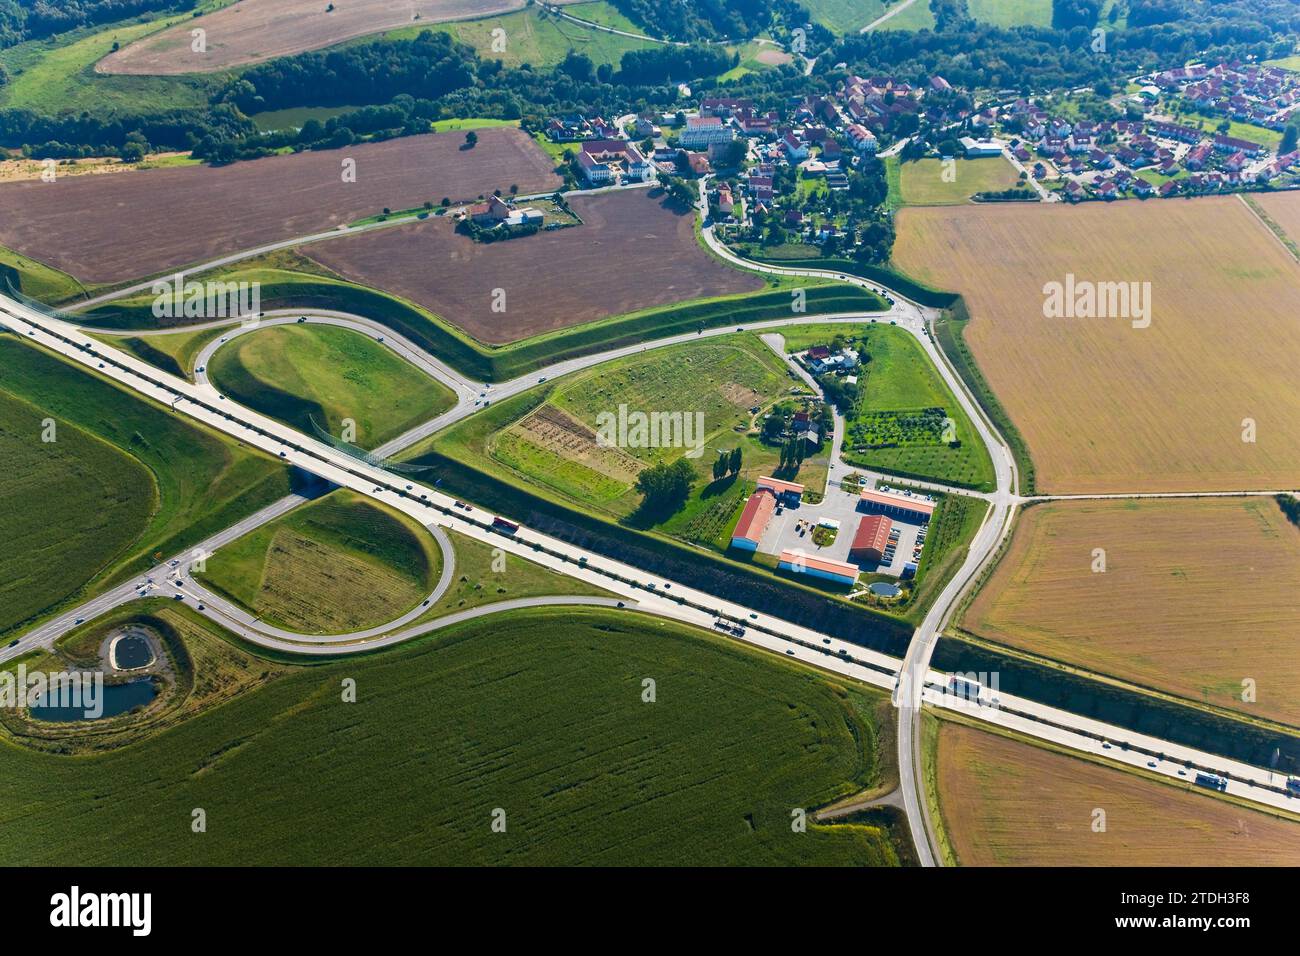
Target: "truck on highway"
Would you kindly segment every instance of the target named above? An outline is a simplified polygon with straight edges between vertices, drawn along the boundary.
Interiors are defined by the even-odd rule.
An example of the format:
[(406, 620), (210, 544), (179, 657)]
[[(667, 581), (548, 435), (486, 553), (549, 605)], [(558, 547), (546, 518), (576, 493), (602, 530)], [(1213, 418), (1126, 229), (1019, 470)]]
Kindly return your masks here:
[(1197, 771), (1195, 778), (1195, 784), (1220, 791), (1226, 791), (1228, 785), (1228, 781), (1225, 777), (1215, 774), (1203, 771)]
[(983, 689), (981, 684), (978, 680), (957, 674), (950, 676), (948, 687), (950, 693), (967, 700), (978, 702)]
[(492, 525), (495, 529), (512, 535), (518, 532), (520, 526), (516, 523), (507, 520), (498, 516), (493, 518)]

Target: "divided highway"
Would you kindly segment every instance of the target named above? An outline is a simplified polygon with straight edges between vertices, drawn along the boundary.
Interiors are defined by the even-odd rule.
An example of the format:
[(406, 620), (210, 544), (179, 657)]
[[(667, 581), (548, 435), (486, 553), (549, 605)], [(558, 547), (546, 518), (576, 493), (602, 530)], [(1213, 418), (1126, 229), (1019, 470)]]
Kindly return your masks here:
[[(743, 642), (849, 678), (892, 690), (911, 689), (895, 698), (912, 714), (918, 713), (921, 704), (965, 711), (974, 719), (1183, 781), (1191, 765), (1230, 777), (1228, 793), (1256, 803), (1289, 810), (1284, 781), (1271, 772), (1151, 738), (1005, 694), (996, 702), (973, 703), (946, 693), (947, 676), (927, 668), (932, 642), (914, 641), (906, 661), (871, 651), (675, 582), (654, 578), (637, 568), (580, 549), (526, 528), (511, 536), (492, 529), (492, 514), (458, 508), (453, 500), (432, 489), (402, 479), (214, 394), (214, 390), (167, 374), (131, 356), (87, 337), (78, 327), (0, 295), (0, 323), (31, 342), (54, 351), (134, 391), (331, 482), (382, 501), (431, 527), (448, 528), (612, 592), (618, 605), (708, 629), (724, 619)], [(936, 603), (927, 633), (937, 634), (955, 598), (1001, 536), (1001, 522), (986, 522), (961, 572)], [(326, 638), (307, 647), (255, 632), (248, 638), (268, 646), (308, 653), (347, 653), (374, 649), (378, 641), (331, 644)], [(1007, 463), (990, 513), (1010, 510), (1013, 464)], [(923, 821), (918, 824), (914, 815), (924, 814), (923, 798), (909, 809), (919, 850), (934, 863)], [(0, 662), (24, 652), (35, 632), (0, 653)], [(61, 632), (52, 622), (39, 630), (50, 642)], [(377, 639), (389, 644), (413, 635), (413, 629)]]

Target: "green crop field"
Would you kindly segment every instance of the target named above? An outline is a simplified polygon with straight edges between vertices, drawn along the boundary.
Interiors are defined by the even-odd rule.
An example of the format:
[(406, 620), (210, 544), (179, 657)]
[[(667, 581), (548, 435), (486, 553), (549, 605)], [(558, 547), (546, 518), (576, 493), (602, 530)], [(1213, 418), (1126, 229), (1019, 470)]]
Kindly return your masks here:
[[(617, 66), (625, 51), (654, 48), (659, 44), (598, 30), (545, 14), (534, 8), (489, 18), (406, 27), (387, 36), (412, 36), (425, 29), (448, 33), (454, 40), (472, 46), (484, 60), (500, 59), (508, 68), (527, 63), (540, 70), (550, 68), (562, 62), (571, 51), (586, 55), (595, 65), (606, 64)], [(592, 3), (564, 8), (576, 16), (633, 33), (644, 32), (606, 3)], [(500, 50), (493, 48), (494, 30), (504, 30), (505, 49)]]
[(814, 20), (833, 32), (842, 34), (857, 32), (885, 12), (888, 7), (882, 0), (807, 0), (804, 4)]
[[(0, 335), (0, 394), (5, 400), (3, 429), (18, 468), (0, 468), (0, 536), (11, 541), (25, 530), (29, 537), (38, 521), (43, 548), (11, 549), (1, 580), (17, 583), (3, 603), (0, 631), (53, 607), (95, 582), (107, 582), (151, 566), (154, 555), (170, 557), (288, 492), (288, 471), (276, 461), (243, 449), (234, 442), (183, 421), (95, 376), (7, 335)], [(87, 549), (84, 532), (104, 519), (105, 513), (122, 518), (123, 526), (109, 529), (110, 538)], [(39, 441), (45, 418), (54, 419), (57, 442), (43, 446), (49, 457), (28, 446)], [(14, 506), (17, 500), (30, 502), (29, 510)]]
[(898, 200), (907, 205), (947, 205), (967, 202), (976, 193), (1005, 190), (1017, 186), (1018, 173), (1010, 163), (1001, 157), (955, 160), (950, 181), (945, 180), (945, 163), (939, 159), (924, 159), (899, 164)]
[(297, 324), (273, 326), (242, 334), (214, 354), (208, 372), (215, 386), (235, 400), (310, 435), (315, 433), (313, 422), (337, 437), (343, 433), (345, 419), (356, 423), (353, 444), (372, 449), (450, 408), (456, 402), (451, 390), (364, 334), (336, 326)]
[[(635, 432), (627, 428), (627, 442), (613, 447), (602, 444), (597, 435), (603, 413), (617, 416), (625, 405), (629, 424), (637, 412), (676, 414), (684, 427), (687, 416), (703, 415), (703, 431), (689, 436), (706, 450), (691, 459), (701, 477), (696, 492), (705, 493), (717, 447), (734, 447), (751, 428), (751, 407), (766, 408), (787, 391), (791, 381), (781, 360), (753, 336), (741, 334), (658, 350), (610, 362), (539, 391), (535, 390), (495, 406), (455, 426), (437, 440), (481, 464), (543, 489), (564, 501), (623, 518), (635, 512), (641, 497), (632, 487), (641, 468), (659, 461), (673, 462), (691, 450), (681, 444), (664, 448), (671, 436), (661, 435), (657, 445), (639, 447)], [(685, 438), (683, 430), (673, 430), (671, 440)], [(777, 463), (776, 452), (768, 452), (765, 459)], [(745, 445), (752, 458), (757, 443)]]
[(0, 632), (34, 615), (77, 590), (137, 538), (148, 523), (156, 491), (151, 473), (138, 460), (70, 423), (56, 423), (57, 440), (47, 443), (41, 440), (44, 411), (0, 389), (0, 459), (5, 463), (0, 485), (5, 507), (0, 522), (7, 543), (0, 557)]
[[(921, 347), (909, 332), (883, 323), (860, 326), (835, 325), (794, 327), (786, 331), (786, 349), (793, 352), (819, 344), (828, 344), (836, 334), (852, 340), (864, 363), (858, 374), (859, 400), (854, 413), (848, 417), (843, 456), (847, 464), (980, 490), (991, 490), (994, 479), (992, 464), (970, 420), (960, 406)], [(933, 416), (921, 415), (926, 409), (941, 408), (948, 427), (932, 429)], [(897, 447), (866, 447), (897, 441)]]
[(441, 567), (441, 554), (431, 534), (414, 520), (351, 491), (340, 490), (297, 509), (218, 550), (195, 576), (203, 583), (274, 626), (314, 634), (346, 633), (384, 624), (412, 609), (433, 590)]
[(177, 109), (203, 109), (217, 81), (186, 77), (131, 76), (95, 73), (94, 64), (114, 50), (115, 43), (124, 47), (139, 38), (189, 18), (186, 14), (157, 20), (130, 20), (104, 27), (81, 29), (43, 41), (29, 41), (0, 52), (0, 63), (9, 73), (12, 81), (0, 87), (0, 108), (27, 109), (50, 114), (87, 111), (101, 115), (108, 113), (138, 114)]
[[(76, 759), (12, 745), (0, 746), (0, 825), (6, 832), (0, 863), (153, 865), (292, 864), (899, 865), (901, 851), (886, 827), (859, 823), (791, 828), (792, 808), (813, 808), (887, 782), (889, 704), (886, 697), (682, 627), (617, 612), (564, 609), (471, 622), (386, 654), (290, 670), (258, 663), (264, 679), (153, 737), (148, 747), (132, 746)], [(190, 832), (193, 808), (206, 810), (207, 832)], [(357, 702), (341, 702), (342, 679), (356, 680)], [(642, 702), (644, 679), (655, 680), (656, 703)], [(505, 813), (506, 833), (492, 832), (493, 811)]]
[(192, 379), (197, 355), (206, 344), (229, 330), (223, 328), (211, 328), (171, 333), (130, 336), (118, 336), (95, 333), (94, 337), (112, 346), (128, 352), (138, 358), (174, 375)]
[(1004, 28), (1026, 25), (1047, 27), (1051, 25), (1052, 15), (1052, 0), (968, 0), (968, 9), (973, 20)]

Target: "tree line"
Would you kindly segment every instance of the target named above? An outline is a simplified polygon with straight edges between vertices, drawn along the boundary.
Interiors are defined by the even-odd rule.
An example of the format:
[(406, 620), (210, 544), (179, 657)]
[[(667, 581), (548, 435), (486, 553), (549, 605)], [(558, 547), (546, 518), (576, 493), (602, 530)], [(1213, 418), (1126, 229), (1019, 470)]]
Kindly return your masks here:
[(0, 49), (28, 40), (45, 38), (80, 27), (109, 23), (144, 13), (185, 11), (194, 8), (195, 0), (0, 0)]

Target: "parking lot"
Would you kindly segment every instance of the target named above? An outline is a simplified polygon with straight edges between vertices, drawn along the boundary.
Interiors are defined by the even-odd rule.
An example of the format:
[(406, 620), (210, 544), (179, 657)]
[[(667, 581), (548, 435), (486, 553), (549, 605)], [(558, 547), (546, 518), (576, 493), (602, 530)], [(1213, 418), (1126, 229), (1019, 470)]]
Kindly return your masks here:
[[(786, 549), (796, 549), (833, 560), (846, 562), (859, 522), (867, 513), (859, 509), (859, 495), (845, 492), (833, 484), (822, 503), (818, 505), (801, 504), (797, 507), (782, 506), (780, 514), (774, 514), (759, 543), (758, 551), (777, 554)], [(901, 576), (904, 565), (914, 561), (913, 550), (923, 526), (891, 518), (894, 528), (900, 532), (890, 561), (878, 567), (870, 564), (859, 565), (863, 571)], [(840, 526), (834, 542), (821, 548), (812, 541), (812, 532), (822, 518), (838, 519)]]

